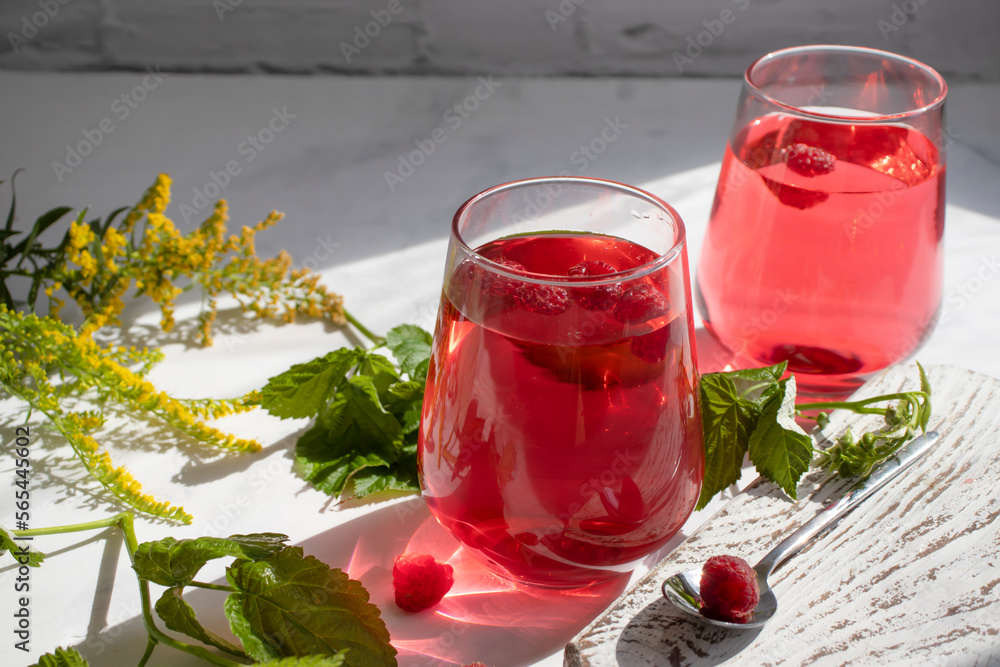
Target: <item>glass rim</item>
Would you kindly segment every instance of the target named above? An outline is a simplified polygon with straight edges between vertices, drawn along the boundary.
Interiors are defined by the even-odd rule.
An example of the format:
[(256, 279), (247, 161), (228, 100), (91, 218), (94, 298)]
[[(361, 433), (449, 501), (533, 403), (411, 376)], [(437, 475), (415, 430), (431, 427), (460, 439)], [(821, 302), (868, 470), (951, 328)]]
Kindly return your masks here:
[[(644, 190), (611, 180), (579, 176), (550, 176), (520, 179), (503, 183), (484, 190), (469, 198), (457, 210), (452, 219), (451, 236), (461, 250), (470, 260), (493, 273), (518, 280), (537, 284), (582, 287), (609, 285), (645, 276), (666, 267), (680, 256), (686, 244), (686, 229), (680, 216), (674, 208), (660, 198)], [(599, 276), (563, 276), (514, 270), (482, 255), (466, 243), (459, 229), (460, 222), (468, 210), (481, 201), (500, 193), (527, 187), (554, 183), (584, 185), (612, 190), (631, 195), (652, 204), (667, 213), (674, 225), (674, 237), (672, 245), (663, 253), (658, 253), (655, 259), (625, 270)], [(573, 232), (573, 230), (548, 230), (554, 232)]]
[[(881, 123), (906, 119), (925, 114), (944, 105), (948, 90), (947, 82), (935, 69), (913, 58), (875, 48), (848, 45), (818, 44), (788, 47), (768, 53), (754, 60), (745, 70), (743, 80), (745, 86), (755, 94), (769, 103), (788, 111), (802, 116), (825, 120), (833, 120), (849, 122), (854, 124)], [(784, 102), (765, 92), (754, 83), (752, 77), (754, 69), (766, 62), (794, 54), (809, 52), (834, 52), (855, 53), (892, 60), (915, 67), (925, 74), (940, 87), (939, 94), (927, 104), (917, 108), (890, 114), (880, 114), (869, 116), (855, 116), (806, 110), (794, 105)]]

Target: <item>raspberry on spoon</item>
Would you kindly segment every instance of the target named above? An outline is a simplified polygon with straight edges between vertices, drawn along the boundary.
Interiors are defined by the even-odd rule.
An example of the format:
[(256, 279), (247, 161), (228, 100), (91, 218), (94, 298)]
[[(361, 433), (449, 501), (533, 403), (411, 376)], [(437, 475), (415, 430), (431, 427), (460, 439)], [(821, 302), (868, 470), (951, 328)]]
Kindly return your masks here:
[(756, 573), (746, 561), (738, 557), (727, 555), (710, 557), (703, 566), (700, 587), (703, 614), (721, 620), (744, 624), (752, 619), (752, 614), (760, 599), (760, 592)]

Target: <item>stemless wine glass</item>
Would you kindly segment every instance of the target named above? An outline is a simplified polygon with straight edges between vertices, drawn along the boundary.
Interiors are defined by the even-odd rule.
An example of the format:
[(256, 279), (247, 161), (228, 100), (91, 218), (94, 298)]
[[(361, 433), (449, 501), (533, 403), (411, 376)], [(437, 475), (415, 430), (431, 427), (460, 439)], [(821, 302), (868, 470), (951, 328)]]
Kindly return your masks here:
[(632, 570), (639, 559), (660, 547), (682, 526), (697, 501), (704, 472), (698, 382), (692, 343), (693, 325), (683, 223), (671, 207), (645, 192), (613, 182), (587, 178), (555, 177), (517, 181), (490, 189), (466, 201), (455, 214), (420, 426), (419, 463), (423, 496), (436, 519), (497, 574), (522, 583), (563, 588), (589, 585)]
[(942, 293), (945, 163), (941, 124), (947, 85), (936, 71), (912, 59), (872, 49), (841, 46), (806, 46), (782, 50), (762, 57), (747, 69), (734, 126), (727, 147), (698, 268), (696, 299), (707, 329), (735, 355), (740, 366), (786, 362), (806, 393), (831, 396), (850, 392), (877, 371), (911, 356), (929, 335), (937, 320)]

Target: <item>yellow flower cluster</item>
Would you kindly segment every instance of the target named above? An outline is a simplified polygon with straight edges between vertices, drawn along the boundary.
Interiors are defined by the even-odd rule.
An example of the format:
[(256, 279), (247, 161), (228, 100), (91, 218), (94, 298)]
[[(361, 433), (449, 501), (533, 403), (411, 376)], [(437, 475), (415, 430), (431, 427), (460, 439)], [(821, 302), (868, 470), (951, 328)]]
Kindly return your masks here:
[[(92, 336), (103, 326), (120, 323), (124, 295), (132, 288), (137, 296), (147, 296), (160, 306), (162, 329), (173, 328), (175, 300), (187, 289), (198, 287), (203, 295), (198, 334), (202, 344), (210, 344), (219, 295), (232, 295), (246, 314), (290, 321), (298, 314), (346, 323), (341, 297), (325, 289), (314, 274), (292, 268), (292, 259), (285, 251), (268, 260), (256, 256), (255, 235), (277, 223), (282, 216), (274, 211), (262, 221), (231, 234), (227, 231), (228, 211), (225, 201), (218, 202), (210, 216), (194, 231), (183, 235), (165, 213), (170, 200), (171, 178), (161, 174), (140, 200), (116, 225), (114, 213), (104, 222), (85, 222), (83, 213), (71, 223), (63, 245), (49, 265), (38, 271), (32, 293), (39, 286), (49, 299), (49, 317), (19, 313), (0, 303), (0, 388), (48, 416), (66, 438), (89, 473), (109, 491), (141, 512), (188, 523), (191, 518), (182, 509), (149, 497), (126, 469), (115, 466), (92, 434), (105, 425), (101, 413), (68, 409), (64, 406), (81, 400), (115, 404), (165, 422), (201, 443), (236, 451), (258, 451), (259, 443), (218, 431), (203, 421), (255, 408), (252, 400), (175, 399), (158, 389), (143, 376), (163, 356), (159, 351), (101, 345)], [(80, 330), (58, 321), (62, 290), (80, 306), (85, 318)]]
[[(47, 416), (67, 440), (89, 473), (111, 493), (140, 511), (167, 519), (189, 523), (192, 519), (183, 509), (157, 500), (142, 492), (141, 486), (124, 467), (114, 467), (110, 457), (90, 434), (104, 425), (103, 415), (94, 411), (66, 411), (61, 400), (70, 397), (78, 400), (92, 388), (100, 400), (129, 401), (130, 396), (148, 383), (120, 365), (119, 361), (132, 359), (136, 351), (129, 349), (106, 349), (53, 318), (15, 312), (0, 304), (0, 330), (3, 334), (0, 350), (0, 380), (7, 391)], [(184, 414), (183, 406), (177, 407), (169, 397), (165, 402), (171, 417), (176, 413)]]
[[(77, 221), (71, 225), (65, 265), (57, 273), (56, 280), (80, 306), (87, 319), (83, 331), (88, 334), (105, 325), (118, 323), (124, 305), (122, 297), (133, 283), (137, 293), (149, 297), (161, 307), (161, 327), (168, 331), (175, 325), (174, 309), (177, 298), (187, 289), (197, 284), (202, 290), (202, 311), (199, 317), (199, 340), (209, 346), (219, 295), (229, 293), (245, 311), (261, 318), (278, 318), (291, 322), (298, 314), (329, 319), (338, 325), (346, 322), (341, 298), (318, 283), (318, 275), (292, 268), (292, 258), (285, 252), (266, 260), (256, 256), (255, 234), (272, 226), (283, 217), (275, 211), (254, 226), (243, 226), (239, 233), (227, 235), (228, 208), (224, 200), (217, 203), (211, 215), (194, 231), (182, 235), (165, 211), (170, 199), (171, 179), (161, 174), (139, 203), (124, 218), (119, 229), (109, 225), (101, 238), (97, 238), (91, 225)], [(143, 221), (139, 242), (132, 244)], [(52, 287), (45, 293), (54, 300)]]

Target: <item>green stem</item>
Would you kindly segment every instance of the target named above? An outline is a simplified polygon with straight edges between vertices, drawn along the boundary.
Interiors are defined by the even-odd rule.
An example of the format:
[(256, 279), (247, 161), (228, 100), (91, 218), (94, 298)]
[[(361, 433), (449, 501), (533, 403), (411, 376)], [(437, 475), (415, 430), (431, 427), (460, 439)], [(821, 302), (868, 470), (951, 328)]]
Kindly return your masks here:
[(382, 345), (386, 342), (385, 338), (375, 334), (362, 324), (348, 311), (344, 308), (343, 312), (346, 320), (351, 324), (377, 347)]
[(157, 643), (152, 637), (148, 637), (147, 646), (145, 651), (137, 666), (138, 667), (144, 667), (148, 661), (151, 656), (153, 651), (155, 648)]
[(131, 525), (132, 514), (128, 512), (123, 512), (108, 518), (83, 523), (60, 526), (12, 531), (16, 537), (29, 537), (60, 534), (85, 531), (117, 526), (127, 517), (130, 525)]
[(231, 593), (236, 592), (236, 589), (228, 586), (215, 584), (205, 583), (196, 581), (192, 581), (187, 584), (189, 586), (202, 588), (206, 589), (222, 591)]
[(884, 414), (884, 408), (866, 408), (870, 404), (896, 400), (912, 400), (918, 397), (929, 398), (925, 392), (919, 391), (900, 393), (888, 394), (856, 401), (826, 402), (803, 403), (796, 405), (796, 411), (802, 411), (818, 409), (822, 410), (845, 409), (861, 414)]

